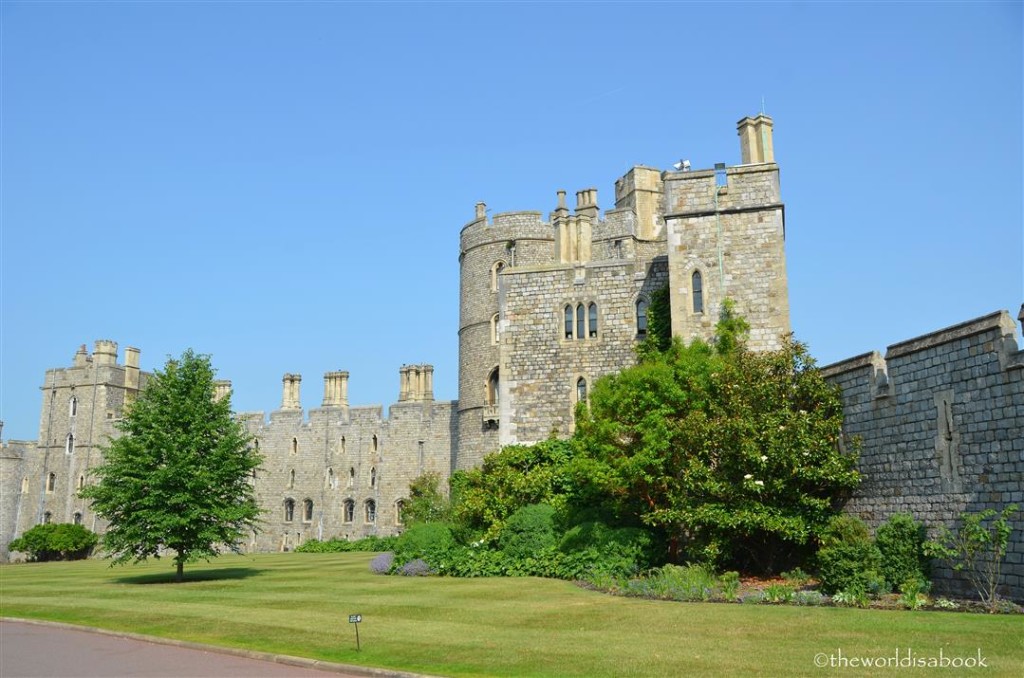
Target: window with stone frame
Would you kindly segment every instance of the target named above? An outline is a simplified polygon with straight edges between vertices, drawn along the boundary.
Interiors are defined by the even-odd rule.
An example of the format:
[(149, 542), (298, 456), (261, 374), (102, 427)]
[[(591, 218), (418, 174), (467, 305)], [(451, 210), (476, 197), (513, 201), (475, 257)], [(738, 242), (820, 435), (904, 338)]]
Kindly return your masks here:
[(576, 381), (576, 402), (586, 402), (587, 398), (587, 382), (585, 378), (581, 377)]
[(499, 260), (492, 265), (491, 269), (490, 284), (492, 292), (497, 292), (499, 287), (499, 276), (505, 267), (505, 263)]
[(370, 487), (375, 489), (377, 480), (377, 472), (375, 468), (371, 467), (370, 476)]
[(646, 338), (648, 329), (648, 301), (642, 297), (636, 301), (636, 316), (637, 336), (641, 339)]
[(400, 499), (395, 502), (395, 525), (404, 525), (404, 514), (406, 507), (406, 502), (404, 499)]
[(46, 492), (51, 493), (55, 491), (56, 482), (57, 478), (56, 474), (51, 472), (47, 477)]
[(691, 277), (692, 293), (692, 297), (693, 313), (704, 313), (704, 301), (702, 279), (701, 271), (694, 271)]
[(352, 523), (354, 520), (354, 513), (355, 503), (353, 499), (348, 499), (343, 502), (343, 521), (346, 523)]
[(368, 524), (372, 524), (376, 522), (376, 502), (372, 499), (367, 499), (364, 505), (365, 509), (365, 522)]
[(499, 401), (499, 368), (495, 367), (489, 374), (487, 384), (486, 397), (487, 405), (492, 406), (498, 405)]
[(75, 448), (75, 438), (73, 434), (69, 433), (66, 439), (65, 452), (69, 455), (73, 453)]
[(314, 507), (314, 502), (310, 499), (306, 498), (303, 503), (303, 521), (307, 523), (312, 521), (313, 517)]
[(588, 307), (588, 334), (589, 338), (596, 338), (598, 335), (598, 311), (596, 303), (591, 302)]
[(585, 321), (585, 306), (581, 303), (576, 306), (576, 339), (581, 340), (586, 338)]
[(78, 404), (78, 400), (76, 396), (71, 396), (69, 403), (69, 416), (74, 418), (77, 414)]
[(354, 467), (350, 467), (349, 472), (348, 483), (348, 487), (353, 487), (355, 483), (356, 472)]
[(293, 499), (287, 498), (284, 502), (284, 518), (285, 522), (292, 522), (294, 519), (294, 515), (295, 503)]
[(73, 515), (73, 524), (76, 525), (81, 525), (82, 523), (82, 513), (80, 512), (75, 512)]
[(498, 326), (499, 318), (499, 314), (493, 314), (491, 321), (491, 342), (493, 346), (499, 343)]
[(573, 323), (574, 317), (572, 305), (566, 305), (564, 308), (564, 339), (573, 339)]

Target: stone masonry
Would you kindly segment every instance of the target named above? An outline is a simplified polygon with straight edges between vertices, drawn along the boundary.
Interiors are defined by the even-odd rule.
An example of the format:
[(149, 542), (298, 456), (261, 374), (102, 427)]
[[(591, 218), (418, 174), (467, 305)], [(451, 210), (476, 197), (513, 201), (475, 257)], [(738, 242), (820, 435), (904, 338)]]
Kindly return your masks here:
[[(571, 211), (561, 190), (546, 220), (538, 210), (489, 215), (483, 202), (460, 234), (459, 400), (434, 401), (431, 365), (406, 365), (399, 370), (398, 401), (389, 408), (349, 406), (347, 371), (325, 373), (323, 405), (305, 412), (300, 407), (301, 374), (284, 374), (279, 410), (238, 414), (266, 461), (253, 480), (265, 521), (244, 546), (253, 551), (291, 550), (307, 539), (392, 534), (401, 531), (400, 511), (411, 480), (426, 472), (438, 472), (443, 482), (454, 470), (472, 468), (503, 445), (531, 443), (573, 431), (575, 406), (600, 377), (635, 363), (635, 346), (646, 334), (646, 310), (654, 292), (668, 286), (674, 333), (687, 341), (711, 337), (724, 299), (731, 298), (751, 325), (751, 346), (760, 350), (777, 348), (790, 330), (784, 216), (771, 118), (763, 115), (739, 120), (740, 165), (671, 172), (637, 165), (614, 183), (614, 208), (601, 212), (596, 188), (577, 190)], [(825, 374), (843, 389), (847, 434), (863, 441), (860, 466), (866, 480), (848, 508), (875, 526), (894, 511), (909, 511), (930, 524), (953, 524), (960, 512), (1021, 502), (1024, 471), (1024, 366), (1008, 313), (1002, 312), (889, 347), (885, 357), (873, 352), (828, 367)], [(101, 533), (105, 526), (76, 495), (124, 407), (145, 384), (137, 349), (126, 348), (124, 365), (117, 363), (117, 344), (101, 339), (90, 355), (83, 345), (70, 366), (46, 371), (38, 442), (7, 441), (0, 452), (0, 559), (7, 558), (6, 543), (40, 522), (79, 522)], [(1024, 600), (1024, 548), (1019, 516), (1003, 584), (1011, 595)], [(230, 382), (218, 382), (216, 398), (230, 394)], [(958, 583), (950, 571), (938, 571), (950, 587)]]
[[(960, 513), (1002, 508), (1014, 502), (1024, 508), (1024, 352), (1018, 350), (1010, 313), (1002, 311), (890, 346), (883, 357), (876, 351), (822, 368), (825, 376), (843, 389), (845, 436), (860, 438), (861, 447), (859, 467), (865, 480), (846, 508), (875, 527), (895, 512), (907, 512), (932, 527), (942, 524), (955, 528)], [(1024, 600), (1024, 514), (1018, 513), (1013, 520), (1014, 527), (1004, 569), (1003, 593)], [(962, 575), (940, 566), (935, 577), (945, 588), (966, 589)], [(1019, 317), (1024, 322), (1024, 306)]]

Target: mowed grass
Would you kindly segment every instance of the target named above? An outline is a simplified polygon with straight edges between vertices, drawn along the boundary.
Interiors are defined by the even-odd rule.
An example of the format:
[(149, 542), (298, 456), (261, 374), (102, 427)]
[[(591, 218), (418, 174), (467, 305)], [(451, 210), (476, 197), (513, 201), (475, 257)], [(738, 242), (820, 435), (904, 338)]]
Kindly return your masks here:
[[(892, 675), (896, 668), (866, 670), (848, 665), (818, 668), (815, 656), (890, 657), (912, 651), (916, 657), (984, 657), (989, 667), (974, 674), (1024, 676), (1024, 619), (1017, 616), (650, 601), (608, 596), (559, 581), (530, 578), (461, 579), (385, 577), (369, 573), (370, 553), (227, 556), (186, 568), (184, 584), (172, 584), (172, 564), (167, 560), (111, 569), (105, 560), (0, 566), (0, 615), (50, 620), (329, 661), (449, 676), (487, 676)], [(361, 652), (355, 649), (355, 629), (347, 615), (361, 613)], [(913, 675), (956, 675), (957, 670), (915, 668)]]

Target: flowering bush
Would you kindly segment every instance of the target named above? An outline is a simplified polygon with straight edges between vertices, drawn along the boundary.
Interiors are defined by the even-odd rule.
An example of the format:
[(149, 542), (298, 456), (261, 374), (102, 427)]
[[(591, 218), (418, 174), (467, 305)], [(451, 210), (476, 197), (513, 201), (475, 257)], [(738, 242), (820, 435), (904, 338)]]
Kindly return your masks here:
[(394, 553), (390, 552), (386, 552), (380, 554), (371, 560), (369, 568), (370, 567), (371, 572), (378, 574), (388, 574), (392, 568), (394, 560)]

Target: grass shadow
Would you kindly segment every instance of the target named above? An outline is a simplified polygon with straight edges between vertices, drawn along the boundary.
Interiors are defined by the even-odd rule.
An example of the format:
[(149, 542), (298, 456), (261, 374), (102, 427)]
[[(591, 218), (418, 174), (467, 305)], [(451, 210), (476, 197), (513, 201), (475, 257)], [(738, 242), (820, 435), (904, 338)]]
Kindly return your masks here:
[[(211, 581), (244, 579), (260, 575), (264, 570), (263, 568), (243, 567), (197, 570), (184, 570), (182, 584)], [(116, 579), (116, 583), (141, 585), (156, 584), (175, 584), (175, 572), (162, 572), (151, 574), (121, 577)]]

